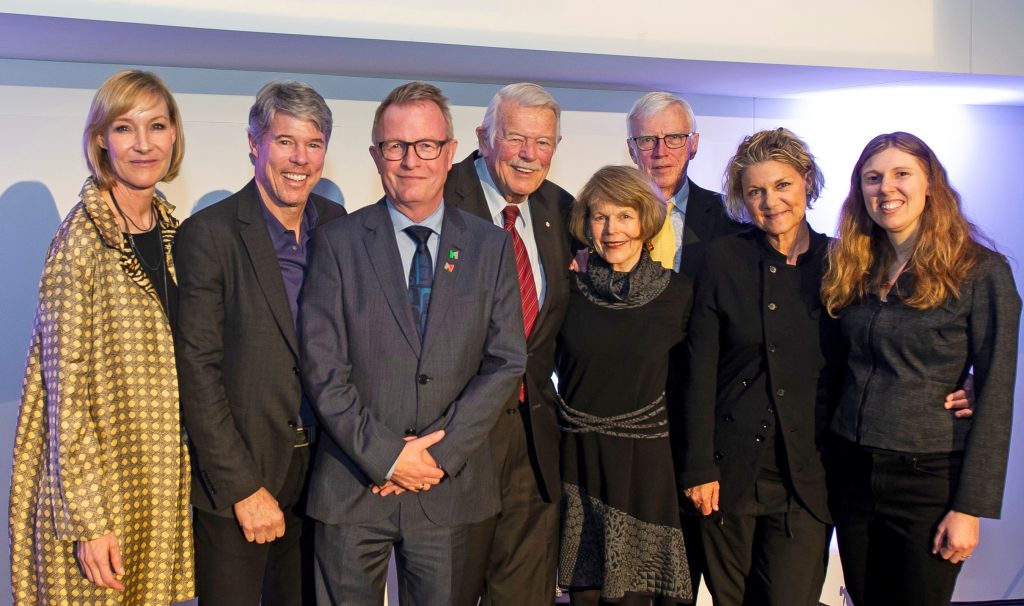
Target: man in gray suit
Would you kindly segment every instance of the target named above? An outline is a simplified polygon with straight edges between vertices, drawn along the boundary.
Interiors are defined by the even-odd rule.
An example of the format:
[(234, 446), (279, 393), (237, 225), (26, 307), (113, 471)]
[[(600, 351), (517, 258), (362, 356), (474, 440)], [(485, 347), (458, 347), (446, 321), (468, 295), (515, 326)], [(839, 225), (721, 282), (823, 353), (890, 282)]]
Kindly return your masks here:
[(510, 239), (499, 227), (443, 204), (443, 187), (456, 147), (446, 98), (432, 85), (416, 82), (397, 87), (380, 103), (375, 116), (370, 149), (386, 194), (382, 200), (318, 231), (302, 306), (302, 364), (304, 384), (321, 419), (322, 434), (309, 492), (307, 512), (318, 521), (315, 541), (318, 600), (325, 604), (381, 604), (390, 552), (395, 549), (400, 575), (400, 599), (403, 604), (462, 604), (476, 599), (456, 575), (466, 568), (468, 526), (498, 513), (498, 483), (487, 438), (502, 405), (517, 386), (526, 362), (519, 289)]

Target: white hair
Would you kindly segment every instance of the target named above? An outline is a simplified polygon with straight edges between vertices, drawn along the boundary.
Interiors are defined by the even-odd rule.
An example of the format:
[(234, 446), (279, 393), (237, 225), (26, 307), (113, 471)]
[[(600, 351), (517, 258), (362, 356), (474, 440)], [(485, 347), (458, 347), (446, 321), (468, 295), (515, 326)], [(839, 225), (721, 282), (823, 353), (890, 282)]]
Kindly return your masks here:
[(507, 103), (528, 108), (545, 108), (550, 110), (554, 113), (556, 126), (556, 138), (560, 140), (560, 107), (556, 100), (542, 87), (532, 83), (524, 82), (507, 85), (494, 95), (486, 109), (481, 126), (485, 131), (488, 139), (494, 146), (496, 134), (496, 121), (502, 107)]
[(627, 115), (627, 131), (629, 137), (639, 136), (632, 131), (634, 123), (658, 113), (674, 105), (680, 107), (685, 113), (689, 121), (691, 130), (696, 131), (696, 120), (692, 108), (688, 102), (677, 96), (667, 92), (649, 92), (636, 101)]

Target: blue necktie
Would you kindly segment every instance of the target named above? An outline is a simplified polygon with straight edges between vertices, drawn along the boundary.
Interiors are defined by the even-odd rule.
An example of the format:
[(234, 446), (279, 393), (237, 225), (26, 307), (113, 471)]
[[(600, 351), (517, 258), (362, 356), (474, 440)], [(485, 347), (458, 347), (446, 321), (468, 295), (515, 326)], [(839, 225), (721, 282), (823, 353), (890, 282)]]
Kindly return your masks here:
[(402, 230), (416, 243), (416, 250), (409, 269), (408, 286), (408, 296), (416, 320), (421, 342), (425, 334), (433, 275), (433, 262), (427, 244), (428, 239), (433, 232), (429, 227), (413, 225)]

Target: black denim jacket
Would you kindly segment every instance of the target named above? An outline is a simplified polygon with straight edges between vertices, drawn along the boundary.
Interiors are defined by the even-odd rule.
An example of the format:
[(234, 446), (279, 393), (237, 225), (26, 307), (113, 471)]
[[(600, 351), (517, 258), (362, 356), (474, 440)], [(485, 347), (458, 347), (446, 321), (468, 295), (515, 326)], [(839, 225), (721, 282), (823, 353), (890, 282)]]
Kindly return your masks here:
[[(1000, 514), (1011, 426), (1021, 303), (1009, 265), (1002, 256), (992, 251), (962, 286), (960, 299), (950, 297), (937, 308), (923, 311), (907, 307), (899, 294), (913, 292), (913, 274), (904, 272), (884, 303), (875, 295), (840, 311), (840, 326), (848, 347), (847, 373), (832, 429), (842, 437), (861, 445), (909, 453), (934, 453), (963, 451), (964, 460), (953, 503), (954, 511), (998, 519)], [(971, 419), (958, 419), (941, 405), (946, 395), (960, 387), (973, 366), (975, 381), (975, 412)]]

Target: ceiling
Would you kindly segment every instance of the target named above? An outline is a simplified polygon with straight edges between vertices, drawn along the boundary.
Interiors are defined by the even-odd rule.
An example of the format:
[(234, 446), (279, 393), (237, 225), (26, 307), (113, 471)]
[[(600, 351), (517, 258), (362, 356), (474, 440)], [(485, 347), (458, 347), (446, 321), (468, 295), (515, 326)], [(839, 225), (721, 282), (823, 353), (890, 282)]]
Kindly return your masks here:
[(868, 95), (893, 89), (918, 91), (923, 97), (954, 103), (1024, 105), (1024, 77), (690, 60), (562, 52), (207, 29), (0, 13), (0, 58), (68, 62), (141, 65), (409, 79), (416, 78), (454, 82), (499, 83), (528, 80), (547, 86), (635, 91), (664, 90), (696, 94), (762, 98), (796, 98), (854, 90)]

